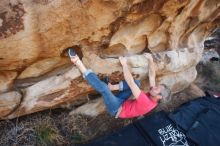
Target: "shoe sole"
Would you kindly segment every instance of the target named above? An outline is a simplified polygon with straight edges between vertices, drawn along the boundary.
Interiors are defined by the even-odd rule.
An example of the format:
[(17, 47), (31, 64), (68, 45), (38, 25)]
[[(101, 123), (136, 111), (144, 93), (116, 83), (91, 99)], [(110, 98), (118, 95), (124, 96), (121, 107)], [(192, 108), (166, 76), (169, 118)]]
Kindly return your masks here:
[(72, 58), (76, 56), (76, 52), (72, 49), (69, 49), (68, 52), (69, 57)]

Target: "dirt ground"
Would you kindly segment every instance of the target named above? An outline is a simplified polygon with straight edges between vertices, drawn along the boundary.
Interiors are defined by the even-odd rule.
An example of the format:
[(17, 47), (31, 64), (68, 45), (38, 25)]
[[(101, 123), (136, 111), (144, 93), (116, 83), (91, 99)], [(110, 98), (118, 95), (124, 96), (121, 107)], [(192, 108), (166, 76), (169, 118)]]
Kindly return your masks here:
[[(116, 119), (112, 117), (107, 113), (104, 113), (98, 116), (93, 118), (80, 115), (76, 115), (72, 116), (69, 115), (70, 110), (64, 109), (57, 109), (36, 113), (18, 118), (12, 120), (0, 121), (0, 146), (17, 146), (15, 145), (23, 146), (46, 146), (55, 145), (76, 146), (82, 143), (86, 143), (94, 139), (112, 132), (138, 119), (131, 119), (127, 120), (121, 119)], [(214, 62), (206, 64), (199, 64), (197, 67), (198, 72), (198, 76), (195, 82), (201, 89), (205, 90), (209, 90), (216, 91), (220, 92), (220, 62)], [(168, 103), (162, 103), (152, 112), (156, 112), (160, 110), (171, 111), (180, 105), (188, 101), (197, 98), (188, 90), (190, 89), (186, 89), (180, 93), (176, 94), (172, 96), (172, 100)]]

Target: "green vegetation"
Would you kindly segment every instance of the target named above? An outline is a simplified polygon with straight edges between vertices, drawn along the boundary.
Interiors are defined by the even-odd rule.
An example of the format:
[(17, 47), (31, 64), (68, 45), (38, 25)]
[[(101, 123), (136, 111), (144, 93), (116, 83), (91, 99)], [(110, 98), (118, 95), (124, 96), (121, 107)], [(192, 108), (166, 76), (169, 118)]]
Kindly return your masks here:
[(36, 130), (37, 139), (39, 143), (39, 145), (47, 146), (50, 145), (59, 144), (63, 143), (63, 138), (59, 133), (58, 129), (55, 127), (53, 127), (49, 125), (43, 125), (39, 126)]
[(82, 135), (81, 135), (78, 133), (73, 133), (71, 139), (73, 142), (74, 143), (79, 143), (83, 142), (83, 138)]

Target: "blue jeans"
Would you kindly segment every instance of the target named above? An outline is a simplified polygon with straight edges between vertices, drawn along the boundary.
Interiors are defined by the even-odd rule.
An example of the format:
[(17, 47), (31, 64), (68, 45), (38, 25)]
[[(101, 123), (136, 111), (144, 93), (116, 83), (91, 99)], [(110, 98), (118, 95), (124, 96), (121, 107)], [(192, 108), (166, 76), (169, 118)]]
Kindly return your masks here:
[[(113, 116), (115, 116), (116, 115), (119, 108), (125, 100), (129, 98), (132, 94), (132, 92), (126, 81), (121, 81), (119, 84), (119, 91), (115, 96), (112, 92), (108, 87), (107, 84), (100, 80), (96, 74), (90, 70), (87, 70), (84, 74), (83, 76), (92, 87), (103, 96), (105, 105), (109, 113)], [(139, 80), (135, 80), (135, 82), (140, 88), (140, 82)]]

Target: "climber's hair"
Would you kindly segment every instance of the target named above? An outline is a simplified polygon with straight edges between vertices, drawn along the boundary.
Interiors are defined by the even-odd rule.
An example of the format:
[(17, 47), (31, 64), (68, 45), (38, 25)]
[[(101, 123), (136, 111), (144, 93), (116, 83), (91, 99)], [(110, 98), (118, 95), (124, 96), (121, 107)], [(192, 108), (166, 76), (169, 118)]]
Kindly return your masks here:
[(169, 101), (171, 96), (171, 91), (169, 87), (165, 84), (159, 84), (165, 88), (162, 90), (161, 89), (160, 95), (162, 96), (162, 100)]

